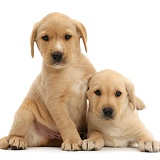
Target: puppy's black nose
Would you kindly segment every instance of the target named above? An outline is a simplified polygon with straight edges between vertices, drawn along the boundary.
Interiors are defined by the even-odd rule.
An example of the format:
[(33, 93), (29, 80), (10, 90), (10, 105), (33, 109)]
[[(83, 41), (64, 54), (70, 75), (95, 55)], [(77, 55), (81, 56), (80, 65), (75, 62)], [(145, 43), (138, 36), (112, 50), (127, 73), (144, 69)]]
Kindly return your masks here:
[(102, 108), (104, 109), (102, 110), (105, 117), (111, 119), (113, 118), (113, 114), (114, 110), (110, 107), (104, 107), (106, 108)]
[(54, 61), (59, 63), (60, 62), (61, 62), (63, 57), (63, 53), (59, 52), (53, 52), (51, 55), (51, 56)]

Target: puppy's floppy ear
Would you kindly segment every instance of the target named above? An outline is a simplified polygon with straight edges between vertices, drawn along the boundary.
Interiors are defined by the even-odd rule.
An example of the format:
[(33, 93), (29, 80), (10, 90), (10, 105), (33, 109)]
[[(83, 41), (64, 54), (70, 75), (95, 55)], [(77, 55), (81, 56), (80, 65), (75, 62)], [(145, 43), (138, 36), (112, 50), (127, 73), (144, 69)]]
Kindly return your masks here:
[(83, 24), (76, 20), (74, 20), (74, 24), (75, 23), (78, 34), (80, 34), (81, 38), (82, 38), (85, 49), (86, 53), (87, 51), (87, 33), (86, 29)]
[(134, 86), (130, 80), (128, 79), (126, 79), (125, 84), (127, 93), (128, 93), (129, 98), (129, 102), (132, 103), (133, 107), (133, 109), (134, 111), (136, 107), (135, 104), (136, 106), (135, 101), (135, 93)]
[(144, 103), (139, 97), (135, 96), (136, 106), (137, 111), (138, 110), (142, 110), (146, 108)]
[(89, 87), (89, 83), (93, 75), (94, 74), (89, 74), (91, 75), (87, 76), (87, 89), (86, 96), (88, 100), (88, 95)]
[(30, 39), (31, 53), (32, 58), (34, 58), (34, 44), (37, 33), (38, 23), (36, 23), (33, 28)]

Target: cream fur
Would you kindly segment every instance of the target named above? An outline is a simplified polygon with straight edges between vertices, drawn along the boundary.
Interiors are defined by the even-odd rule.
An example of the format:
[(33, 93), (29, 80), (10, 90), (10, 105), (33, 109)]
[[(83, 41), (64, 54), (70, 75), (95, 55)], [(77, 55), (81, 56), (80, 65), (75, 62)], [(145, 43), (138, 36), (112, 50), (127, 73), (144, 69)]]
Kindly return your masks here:
[[(124, 147), (129, 146), (134, 143), (137, 143), (141, 151), (154, 152), (160, 151), (160, 142), (154, 140), (152, 134), (146, 129), (144, 125), (140, 120), (138, 116), (138, 111), (135, 109), (137, 104), (139, 104), (139, 98), (136, 97), (134, 91), (134, 87), (131, 81), (124, 77), (118, 73), (112, 70), (104, 70), (94, 75), (91, 79), (89, 83), (89, 90), (87, 91), (87, 95), (89, 100), (88, 123), (88, 139), (83, 141), (82, 150), (100, 150), (103, 146), (116, 147)], [(104, 116), (103, 109), (105, 107), (110, 107), (114, 110), (112, 118), (108, 119)], [(115, 94), (119, 90), (122, 94), (116, 98)], [(101, 95), (96, 95), (95, 92), (97, 90), (101, 91)]]
[[(80, 46), (80, 38), (82, 38), (86, 52), (87, 50), (87, 35), (86, 30), (83, 24), (64, 15), (59, 13), (51, 13), (35, 24), (31, 36), (31, 53), (34, 58), (34, 43), (35, 41), (43, 58), (42, 68), (41, 72), (35, 80), (23, 102), (15, 115), (13, 124), (8, 136), (1, 139), (0, 142), (0, 148), (6, 149), (10, 147), (13, 149), (26, 149), (27, 147), (38, 146), (52, 146), (57, 145), (56, 140), (60, 140), (60, 134), (64, 143), (61, 144), (62, 150), (80, 150), (82, 142), (78, 132), (83, 132), (85, 128), (86, 112), (87, 108), (86, 103), (86, 94), (88, 77), (89, 77), (96, 72), (93, 66), (85, 56), (81, 53)], [(63, 60), (59, 63), (54, 61), (50, 55), (54, 52), (59, 52), (63, 53)], [(71, 35), (71, 38), (67, 40), (65, 38), (65, 34)], [(46, 41), (41, 37), (48, 36), (48, 41)]]

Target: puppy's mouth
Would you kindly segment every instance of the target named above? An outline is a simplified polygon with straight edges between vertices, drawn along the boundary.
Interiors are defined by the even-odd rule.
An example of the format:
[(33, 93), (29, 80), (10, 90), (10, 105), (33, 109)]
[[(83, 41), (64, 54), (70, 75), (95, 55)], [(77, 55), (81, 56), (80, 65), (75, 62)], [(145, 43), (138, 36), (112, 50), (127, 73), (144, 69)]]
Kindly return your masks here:
[(58, 69), (63, 68), (66, 66), (64, 61), (60, 62), (55, 62), (51, 59), (46, 59), (48, 58), (44, 59), (44, 61), (46, 65), (51, 67), (54, 68)]
[(63, 67), (64, 63), (63, 62), (57, 63), (59, 62), (53, 62), (53, 65), (51, 65), (55, 68), (59, 68)]

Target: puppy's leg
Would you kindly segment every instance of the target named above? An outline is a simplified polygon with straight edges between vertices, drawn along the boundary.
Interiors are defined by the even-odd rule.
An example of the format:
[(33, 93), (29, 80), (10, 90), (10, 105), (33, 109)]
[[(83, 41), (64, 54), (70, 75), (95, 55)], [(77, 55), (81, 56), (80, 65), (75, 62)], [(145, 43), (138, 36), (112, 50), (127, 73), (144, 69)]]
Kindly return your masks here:
[[(51, 103), (54, 105), (48, 104), (49, 108), (49, 110), (55, 122), (58, 129), (59, 130), (63, 140), (63, 142), (61, 146), (62, 148), (62, 150), (68, 151), (73, 150), (71, 151), (81, 150), (82, 141), (74, 123), (70, 118), (68, 112), (66, 105), (62, 103), (54, 102), (56, 103)], [(55, 106), (54, 104), (58, 104), (60, 106)]]
[(13, 124), (8, 137), (8, 142), (11, 149), (16, 150), (26, 149), (27, 147), (27, 139), (25, 139), (26, 136), (30, 129), (30, 128), (33, 124), (33, 122), (35, 118), (33, 114), (32, 109), (35, 108), (34, 103), (34, 102), (28, 99), (25, 99), (21, 106), (18, 110), (15, 115)]
[(93, 131), (89, 133), (88, 136), (89, 138), (85, 140), (83, 140), (82, 146), (82, 150), (87, 150), (85, 151), (89, 150), (88, 151), (94, 150), (98, 150), (101, 149), (104, 145), (104, 140), (102, 136), (99, 132), (95, 131)]
[(141, 99), (136, 96), (135, 99), (136, 97), (136, 102), (135, 100), (136, 104), (136, 109), (139, 110), (143, 110), (145, 108), (145, 104), (144, 103)]
[(160, 151), (160, 142), (154, 140), (152, 134), (146, 129), (143, 130), (143, 131), (139, 133), (136, 137), (136, 140), (138, 144), (140, 151), (145, 152), (156, 152)]

